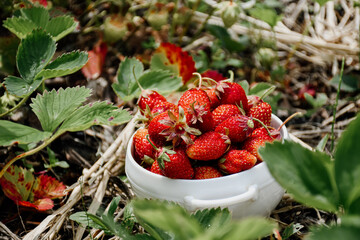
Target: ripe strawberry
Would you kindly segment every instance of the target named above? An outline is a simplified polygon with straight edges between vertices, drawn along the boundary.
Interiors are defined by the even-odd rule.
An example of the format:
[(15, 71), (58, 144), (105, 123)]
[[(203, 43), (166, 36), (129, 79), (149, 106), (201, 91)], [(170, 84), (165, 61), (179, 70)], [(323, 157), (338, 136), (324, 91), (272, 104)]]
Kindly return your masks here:
[(154, 161), (152, 165), (151, 166), (150, 171), (156, 174), (162, 175), (163, 177), (163, 173), (162, 173), (158, 163), (158, 161)]
[(204, 90), (200, 89), (192, 88), (183, 93), (178, 102), (178, 106), (182, 107), (184, 110), (186, 118), (187, 123), (190, 124), (196, 124), (198, 121), (203, 122), (203, 117), (208, 116), (206, 115), (210, 110), (210, 100), (208, 96)]
[(265, 143), (268, 142), (273, 142), (273, 140), (270, 136), (266, 135), (260, 135), (262, 136), (254, 137), (250, 137), (244, 141), (243, 146), (242, 144), (242, 149), (247, 151), (254, 155), (257, 159), (258, 161), (262, 161), (262, 159), (258, 152), (259, 147), (265, 146)]
[(147, 105), (149, 106), (150, 110), (156, 105), (161, 102), (165, 102), (167, 101), (166, 98), (157, 92), (152, 90), (142, 90), (142, 93), (138, 101), (138, 106), (140, 109), (142, 113), (144, 113)]
[(226, 135), (225, 135), (212, 131), (208, 132), (207, 132), (196, 138), (193, 144), (188, 146), (186, 150), (187, 155), (191, 158), (193, 159), (200, 160), (214, 160), (220, 157), (224, 154), (228, 147), (230, 143), (230, 142)]
[(230, 104), (237, 105), (243, 108), (245, 112), (247, 112), (249, 108), (248, 107), (248, 100), (245, 92), (243, 88), (239, 84), (231, 82), (221, 82), (217, 85), (216, 89), (220, 100), (220, 104)]
[(173, 146), (176, 146), (181, 143), (181, 139), (188, 144), (192, 143), (190, 136), (190, 134), (195, 135), (199, 135), (201, 134), (199, 130), (189, 127), (186, 123), (183, 111), (180, 109), (179, 113), (170, 111), (165, 112), (158, 115), (152, 119), (148, 127), (148, 130), (150, 138), (157, 146), (162, 146), (168, 141), (172, 141)]
[(210, 166), (198, 166), (200, 167), (195, 167), (194, 172), (195, 170), (195, 174), (194, 179), (204, 179), (217, 178), (223, 176), (223, 175), (217, 168)]
[(174, 150), (168, 150), (164, 148), (162, 148), (157, 158), (158, 163), (161, 171), (164, 176), (175, 179), (192, 179), (194, 176), (194, 171), (193, 167), (192, 167), (189, 159), (186, 154), (184, 149), (182, 148), (178, 148)]
[(247, 96), (248, 100), (248, 105), (249, 109), (250, 109), (255, 106), (258, 105), (258, 104), (263, 102), (263, 101), (259, 96), (253, 95), (249, 95)]
[(225, 120), (230, 117), (239, 114), (241, 114), (241, 112), (237, 106), (230, 104), (222, 104), (212, 111), (212, 115), (214, 123), (214, 127), (216, 127)]
[(255, 156), (245, 150), (232, 150), (228, 152), (227, 152), (224, 157), (219, 160), (218, 163), (219, 168), (224, 172), (228, 174), (232, 174), (236, 173), (252, 168), (255, 164), (257, 160)]
[(254, 123), (252, 119), (246, 116), (242, 115), (235, 115), (228, 118), (220, 124), (215, 128), (215, 131), (223, 134), (228, 135), (232, 143), (235, 143), (244, 141), (252, 132), (254, 128)]
[(216, 96), (216, 92), (215, 88), (210, 88), (212, 89), (206, 89), (205, 91), (207, 94), (210, 100), (210, 109), (214, 109), (220, 105), (220, 101), (217, 95)]
[(150, 143), (146, 138), (146, 135), (148, 135), (148, 129), (142, 128), (141, 128), (137, 130), (133, 137), (133, 139), (135, 151), (137, 153), (138, 157), (141, 161), (145, 161), (147, 163), (152, 163), (153, 159), (155, 158), (155, 150)]
[[(257, 105), (253, 107), (249, 110), (249, 116), (250, 116), (259, 120), (265, 124), (267, 126), (269, 126), (271, 122), (271, 118), (272, 110), (270, 104), (269, 104), (265, 102), (262, 102)], [(258, 122), (256, 120), (255, 124), (255, 128), (261, 127), (262, 125)]]
[(252, 132), (251, 137), (260, 137), (264, 135), (266, 136), (271, 136), (271, 137), (275, 139), (279, 139), (281, 138), (280, 133), (278, 130), (271, 127), (268, 127), (268, 129), (270, 133), (270, 135), (269, 134), (267, 130), (263, 127), (259, 127), (261, 128), (257, 128)]
[(161, 102), (156, 104), (151, 111), (151, 115), (152, 113), (154, 117), (155, 116), (161, 113), (166, 112), (169, 110), (173, 112), (178, 112), (178, 108), (175, 104), (165, 101), (167, 102)]

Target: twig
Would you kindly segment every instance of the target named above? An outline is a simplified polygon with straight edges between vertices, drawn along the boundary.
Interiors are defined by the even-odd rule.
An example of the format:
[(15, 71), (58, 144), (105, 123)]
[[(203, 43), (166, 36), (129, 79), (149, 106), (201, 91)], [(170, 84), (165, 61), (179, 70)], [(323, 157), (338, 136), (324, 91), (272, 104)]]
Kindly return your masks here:
[(12, 239), (16, 240), (20, 240), (20, 238), (15, 234), (5, 225), (0, 221), (0, 231), (12, 238)]

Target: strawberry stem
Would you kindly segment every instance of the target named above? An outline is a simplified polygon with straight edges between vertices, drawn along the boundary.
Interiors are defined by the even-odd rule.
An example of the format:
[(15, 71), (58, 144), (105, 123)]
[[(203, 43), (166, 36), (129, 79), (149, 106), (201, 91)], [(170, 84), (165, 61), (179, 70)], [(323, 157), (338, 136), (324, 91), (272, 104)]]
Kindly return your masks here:
[(202, 77), (200, 73), (196, 72), (192, 74), (195, 75), (199, 78), (199, 84), (198, 89), (200, 89), (202, 85)]
[(147, 140), (156, 151), (159, 151), (159, 149), (153, 144), (149, 138), (149, 134), (148, 133), (145, 137)]
[(281, 124), (277, 130), (277, 131), (281, 131), (279, 130), (288, 122), (293, 118), (296, 116), (299, 116), (303, 114), (301, 112), (297, 112), (295, 113), (290, 116)]
[(261, 124), (266, 130), (269, 136), (273, 139), (274, 139), (271, 135), (271, 133), (267, 126), (260, 120), (256, 118), (251, 118)]

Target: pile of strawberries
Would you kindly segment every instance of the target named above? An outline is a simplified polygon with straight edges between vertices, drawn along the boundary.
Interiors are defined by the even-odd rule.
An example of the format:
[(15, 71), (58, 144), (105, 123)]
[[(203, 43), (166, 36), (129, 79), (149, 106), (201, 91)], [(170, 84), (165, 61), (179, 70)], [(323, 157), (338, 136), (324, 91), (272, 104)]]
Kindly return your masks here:
[(138, 105), (145, 120), (145, 128), (140, 128), (133, 136), (134, 152), (134, 157), (138, 163), (151, 172), (175, 179), (204, 179), (220, 177), (225, 175), (237, 173), (251, 168), (262, 160), (258, 153), (259, 147), (280, 138), (279, 129), (270, 128), (272, 110), (270, 105), (257, 96), (246, 95), (244, 89), (238, 84), (229, 80), (211, 81), (211, 86), (203, 87), (200, 75), (200, 86), (192, 88), (184, 92), (176, 104), (167, 101), (165, 97), (155, 91), (149, 90), (143, 91), (139, 99)]

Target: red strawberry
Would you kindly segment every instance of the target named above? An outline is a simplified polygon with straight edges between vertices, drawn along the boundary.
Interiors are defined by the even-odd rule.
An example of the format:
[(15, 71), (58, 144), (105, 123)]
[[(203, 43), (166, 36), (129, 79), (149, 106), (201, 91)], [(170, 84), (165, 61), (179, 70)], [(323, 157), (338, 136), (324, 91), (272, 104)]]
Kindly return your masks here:
[(150, 171), (156, 174), (163, 175), (163, 173), (162, 173), (158, 163), (158, 161), (154, 161), (152, 165), (151, 166)]
[(164, 148), (161, 149), (158, 158), (157, 159), (160, 169), (164, 176), (175, 179), (192, 179), (194, 176), (194, 170), (191, 165), (190, 161), (186, 154), (184, 149), (182, 148), (178, 148), (174, 150), (168, 150)]
[(258, 104), (263, 102), (263, 101), (259, 96), (253, 95), (249, 95), (247, 96), (248, 100), (248, 105), (249, 109), (250, 109), (255, 106), (258, 105)]
[(183, 111), (177, 112), (168, 111), (158, 115), (152, 119), (149, 125), (148, 129), (151, 140), (158, 146), (162, 146), (168, 141), (172, 141), (173, 146), (177, 146), (183, 139), (187, 144), (193, 143), (190, 137), (190, 134), (197, 135), (201, 134), (199, 130), (189, 127), (186, 123)]
[(138, 105), (142, 113), (144, 113), (147, 105), (149, 106), (150, 110), (157, 104), (161, 102), (165, 102), (167, 101), (166, 98), (157, 92), (152, 90), (143, 90), (141, 95), (138, 101)]
[(214, 160), (220, 157), (224, 154), (228, 147), (230, 143), (229, 139), (224, 135), (213, 131), (211, 131), (203, 134), (195, 139), (194, 144), (188, 146), (186, 152), (189, 157), (193, 159), (200, 160)]
[(249, 137), (243, 144), (242, 149), (247, 151), (254, 155), (257, 159), (258, 161), (262, 161), (262, 159), (258, 152), (259, 147), (265, 146), (265, 143), (268, 142), (272, 142), (273, 140), (270, 136), (266, 135), (260, 135), (262, 136), (254, 137)]
[(193, 169), (195, 170), (195, 174), (194, 179), (204, 179), (217, 178), (223, 176), (223, 175), (217, 168), (210, 166), (200, 166)]
[(243, 88), (239, 84), (231, 82), (221, 82), (216, 86), (217, 93), (220, 99), (220, 104), (232, 104), (237, 105), (243, 108), (246, 113), (248, 110), (248, 100), (245, 92)]
[(219, 168), (224, 172), (228, 174), (232, 174), (240, 172), (251, 168), (255, 165), (257, 160), (255, 156), (245, 150), (232, 150), (228, 152), (227, 152), (224, 157), (219, 160), (218, 163)]
[(217, 107), (217, 108), (212, 111), (212, 115), (214, 123), (214, 127), (216, 127), (225, 120), (230, 117), (236, 115), (241, 114), (241, 112), (237, 106), (230, 104), (224, 104)]
[[(262, 122), (267, 126), (269, 126), (271, 122), (271, 118), (272, 110), (270, 104), (269, 104), (265, 102), (262, 102), (257, 105), (253, 107), (249, 110), (249, 116), (250, 116), (259, 120)], [(255, 121), (255, 128), (261, 127), (262, 126), (259, 122)]]
[(210, 100), (208, 96), (204, 90), (200, 89), (192, 88), (194, 89), (190, 89), (183, 93), (178, 102), (178, 106), (182, 107), (184, 110), (186, 118), (187, 123), (190, 124), (196, 124), (199, 120), (199, 122), (203, 122), (203, 117), (208, 116), (206, 115), (210, 110)]
[(216, 92), (215, 88), (210, 88), (212, 89), (206, 89), (205, 91), (207, 94), (210, 100), (210, 107), (211, 109), (215, 109), (216, 107), (220, 105), (220, 101), (217, 95), (216, 96)]
[(254, 123), (252, 119), (246, 116), (242, 115), (235, 115), (228, 118), (216, 127), (215, 130), (217, 132), (228, 135), (232, 143), (235, 143), (244, 141), (252, 132), (254, 128)]
[(216, 81), (217, 82), (222, 81), (220, 80), (224, 80), (227, 78), (222, 75), (222, 74), (215, 70), (210, 70), (210, 69), (206, 71), (201, 74), (202, 77), (210, 78)]
[(270, 133), (270, 136), (269, 134), (267, 130), (263, 127), (259, 127), (261, 128), (257, 128), (252, 132), (251, 137), (260, 137), (264, 135), (269, 136), (275, 139), (279, 139), (281, 138), (280, 133), (278, 130), (271, 127), (268, 127), (268, 129)]
[(151, 113), (155, 116), (161, 113), (166, 112), (169, 110), (173, 112), (178, 112), (178, 108), (175, 104), (168, 102), (160, 102), (155, 105), (151, 111)]
[(133, 137), (134, 147), (137, 154), (140, 160), (150, 164), (154, 161), (155, 155), (155, 150), (145, 136), (148, 135), (148, 129), (142, 128), (137, 130)]

